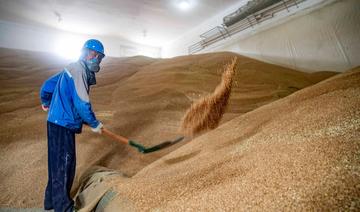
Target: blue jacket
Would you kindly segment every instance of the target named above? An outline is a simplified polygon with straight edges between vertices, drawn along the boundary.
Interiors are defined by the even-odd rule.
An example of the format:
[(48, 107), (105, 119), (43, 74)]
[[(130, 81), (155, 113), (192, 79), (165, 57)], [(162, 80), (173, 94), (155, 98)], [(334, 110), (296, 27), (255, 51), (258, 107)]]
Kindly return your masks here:
[(96, 118), (91, 106), (89, 99), (89, 86), (87, 82), (87, 78), (85, 66), (84, 62), (78, 61), (79, 62), (72, 63), (67, 66), (59, 73), (51, 77), (45, 81), (41, 88), (40, 94), (42, 105), (49, 106), (48, 121), (72, 130), (77, 133), (80, 133), (82, 128), (82, 124), (85, 123), (91, 127), (96, 128), (100, 122)]

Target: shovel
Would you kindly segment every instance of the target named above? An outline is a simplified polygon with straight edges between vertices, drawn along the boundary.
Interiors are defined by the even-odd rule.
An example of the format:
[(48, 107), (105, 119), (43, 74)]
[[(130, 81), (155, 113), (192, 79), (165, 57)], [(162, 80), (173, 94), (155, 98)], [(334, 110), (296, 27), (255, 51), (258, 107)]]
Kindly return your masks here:
[(135, 148), (140, 152), (144, 154), (149, 153), (163, 149), (173, 145), (179, 142), (185, 138), (183, 137), (179, 137), (174, 140), (170, 141), (165, 141), (161, 143), (151, 147), (146, 147), (132, 140), (126, 138), (120, 135), (118, 135), (112, 132), (105, 128), (103, 128), (102, 131), (102, 133), (109, 137), (121, 143), (130, 145), (131, 146)]

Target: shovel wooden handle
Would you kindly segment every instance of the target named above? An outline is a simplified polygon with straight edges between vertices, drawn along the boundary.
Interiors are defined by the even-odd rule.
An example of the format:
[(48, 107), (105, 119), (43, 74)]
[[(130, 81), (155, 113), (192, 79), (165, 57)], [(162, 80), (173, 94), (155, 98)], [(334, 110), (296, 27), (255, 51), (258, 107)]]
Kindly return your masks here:
[(127, 144), (129, 143), (129, 139), (126, 138), (122, 136), (116, 134), (110, 131), (105, 128), (102, 128), (102, 133), (104, 134), (110, 138), (111, 138), (120, 142), (120, 143)]

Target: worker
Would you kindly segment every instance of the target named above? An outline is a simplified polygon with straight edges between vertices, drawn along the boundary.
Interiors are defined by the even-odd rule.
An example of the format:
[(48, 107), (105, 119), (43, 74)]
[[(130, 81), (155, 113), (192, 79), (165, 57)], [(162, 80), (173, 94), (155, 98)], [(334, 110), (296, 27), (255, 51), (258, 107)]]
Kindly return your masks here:
[(40, 94), (42, 109), (48, 112), (47, 125), (48, 147), (48, 181), (45, 193), (44, 206), (44, 210), (50, 210), (54, 208), (55, 212), (74, 211), (74, 202), (70, 196), (70, 192), (75, 174), (76, 161), (75, 142), (75, 134), (81, 133), (82, 129), (82, 124), (84, 123), (90, 126), (92, 131), (101, 134), (103, 124), (96, 118), (91, 106), (89, 99), (90, 86), (95, 85), (96, 83), (95, 73), (99, 72), (100, 68), (100, 64), (105, 55), (103, 46), (101, 42), (95, 39), (89, 39), (83, 46), (79, 60), (66, 66), (61, 72), (51, 77), (45, 81), (41, 88)]

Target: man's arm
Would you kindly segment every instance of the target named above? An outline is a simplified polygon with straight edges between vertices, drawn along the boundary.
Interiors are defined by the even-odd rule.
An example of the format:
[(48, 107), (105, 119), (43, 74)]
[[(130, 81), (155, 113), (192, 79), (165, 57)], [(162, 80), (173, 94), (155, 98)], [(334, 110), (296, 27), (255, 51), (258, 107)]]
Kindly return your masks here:
[[(97, 120), (93, 111), (92, 108), (89, 98), (88, 90), (88, 86), (85, 77), (78, 76), (80, 77), (73, 78), (75, 89), (73, 89), (72, 96), (74, 106), (76, 110), (85, 123), (89, 125), (92, 129), (97, 129), (102, 127), (102, 124)], [(95, 131), (98, 132), (98, 130)]]
[(40, 90), (40, 97), (43, 109), (49, 107), (51, 102), (53, 92), (62, 72), (58, 73), (59, 74), (54, 75), (45, 81), (42, 86)]

